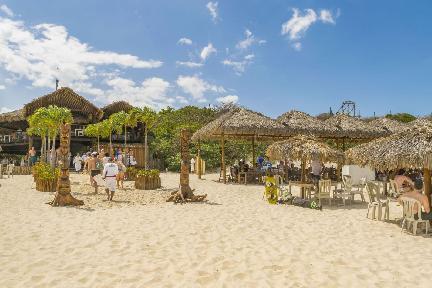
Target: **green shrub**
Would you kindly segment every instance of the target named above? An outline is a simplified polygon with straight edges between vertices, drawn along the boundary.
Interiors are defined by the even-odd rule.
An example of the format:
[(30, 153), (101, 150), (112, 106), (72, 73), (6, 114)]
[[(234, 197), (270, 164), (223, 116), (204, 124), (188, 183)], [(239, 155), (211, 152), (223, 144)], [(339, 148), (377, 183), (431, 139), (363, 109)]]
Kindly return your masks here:
[(49, 163), (42, 162), (38, 162), (32, 167), (32, 171), (35, 178), (42, 180), (54, 180), (58, 178), (60, 174), (60, 169), (58, 168), (52, 168)]

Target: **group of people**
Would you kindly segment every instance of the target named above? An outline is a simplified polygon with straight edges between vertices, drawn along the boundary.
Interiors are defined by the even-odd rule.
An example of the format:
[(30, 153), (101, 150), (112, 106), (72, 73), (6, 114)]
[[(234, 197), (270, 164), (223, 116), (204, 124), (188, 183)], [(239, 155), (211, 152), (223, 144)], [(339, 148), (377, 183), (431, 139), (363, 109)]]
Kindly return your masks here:
[[(99, 193), (98, 192), (98, 187), (101, 183), (100, 179), (104, 180), (105, 188), (106, 194), (107, 192), (108, 201), (112, 201), (113, 199), (116, 188), (123, 188), (123, 182), (125, 177), (126, 167), (122, 161), (117, 159), (113, 156), (110, 156), (109, 153), (104, 153), (102, 148), (101, 153), (95, 152), (90, 153), (86, 155), (84, 162), (84, 171), (89, 174), (90, 185), (92, 185), (95, 189), (95, 194)], [(75, 157), (77, 160), (73, 162), (80, 163), (79, 154)], [(78, 171), (82, 168), (77, 166), (75, 168), (80, 168)]]

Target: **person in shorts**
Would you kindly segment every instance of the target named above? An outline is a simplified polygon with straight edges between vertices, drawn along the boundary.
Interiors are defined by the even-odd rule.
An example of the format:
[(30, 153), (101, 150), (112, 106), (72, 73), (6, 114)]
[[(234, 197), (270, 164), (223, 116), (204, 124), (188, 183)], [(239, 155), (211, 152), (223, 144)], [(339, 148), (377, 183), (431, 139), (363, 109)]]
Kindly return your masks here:
[(108, 201), (112, 201), (116, 188), (116, 179), (119, 172), (118, 165), (114, 162), (114, 158), (110, 157), (108, 160), (108, 163), (104, 165), (103, 174), (102, 172), (102, 177), (105, 181), (105, 190), (107, 194), (108, 198)]

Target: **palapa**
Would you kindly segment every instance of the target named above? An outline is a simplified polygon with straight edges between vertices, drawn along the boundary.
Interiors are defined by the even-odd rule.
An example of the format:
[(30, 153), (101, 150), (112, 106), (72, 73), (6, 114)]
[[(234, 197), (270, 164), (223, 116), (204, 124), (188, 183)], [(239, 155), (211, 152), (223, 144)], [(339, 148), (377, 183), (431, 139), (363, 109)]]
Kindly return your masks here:
[(325, 143), (319, 141), (319, 139), (309, 136), (299, 135), (286, 140), (275, 142), (268, 147), (266, 151), (266, 155), (273, 160), (290, 159), (296, 161), (309, 161), (315, 159), (316, 157), (322, 162), (341, 162), (344, 158), (344, 153), (331, 147)]
[(128, 112), (133, 108), (135, 108), (132, 105), (125, 101), (116, 101), (102, 108), (103, 113), (103, 118), (107, 118), (111, 115), (118, 112), (125, 111), (123, 112)]
[(337, 132), (335, 127), (327, 123), (309, 115), (309, 114), (299, 111), (292, 110), (283, 114), (277, 118), (277, 121), (283, 124), (286, 128), (287, 134), (292, 135), (313, 135), (319, 137), (326, 137)]
[(367, 123), (371, 126), (377, 127), (389, 133), (396, 133), (404, 131), (409, 128), (407, 124), (396, 120), (383, 117), (375, 119)]
[(195, 141), (201, 140), (220, 139), (223, 137), (227, 138), (244, 139), (264, 139), (282, 137), (287, 135), (284, 125), (260, 113), (243, 108), (234, 108), (209, 123), (194, 133), (192, 140)]
[(368, 143), (357, 146), (346, 151), (346, 158), (351, 163), (363, 166), (369, 166), (383, 171), (388, 170), (393, 170), (403, 168), (423, 168), (432, 169), (432, 126), (416, 126), (408, 130), (400, 132), (384, 138), (377, 139)]
[(328, 135), (329, 138), (335, 138), (358, 139), (372, 139), (384, 136), (389, 135), (389, 133), (377, 127), (372, 126), (358, 118), (354, 117), (344, 114), (337, 114), (324, 121), (328, 124), (336, 128), (334, 133)]

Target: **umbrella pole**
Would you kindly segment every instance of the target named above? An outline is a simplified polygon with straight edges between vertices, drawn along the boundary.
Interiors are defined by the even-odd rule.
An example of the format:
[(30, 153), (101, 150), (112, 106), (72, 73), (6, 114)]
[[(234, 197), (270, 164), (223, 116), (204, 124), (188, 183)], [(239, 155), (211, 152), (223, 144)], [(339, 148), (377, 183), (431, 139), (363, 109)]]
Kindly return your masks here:
[(424, 184), (424, 188), (425, 194), (428, 198), (429, 204), (431, 207), (431, 201), (430, 197), (431, 193), (431, 174), (430, 169), (426, 168), (423, 169)]
[(254, 168), (256, 166), (255, 159), (255, 135), (252, 139), (252, 164)]
[(201, 157), (200, 152), (201, 148), (200, 144), (200, 140), (198, 140), (198, 144), (197, 159), (197, 167), (198, 179), (201, 179), (202, 172), (201, 169), (202, 171), (201, 162)]
[(223, 174), (223, 183), (226, 184), (226, 175), (225, 158), (225, 144), (224, 135), (222, 132), (221, 145), (221, 171)]
[[(336, 164), (336, 175), (337, 181), (340, 181), (341, 177), (341, 172), (340, 167), (341, 169), (340, 165), (339, 160)], [(339, 151), (340, 147), (340, 140), (338, 139), (336, 139), (337, 148)]]

